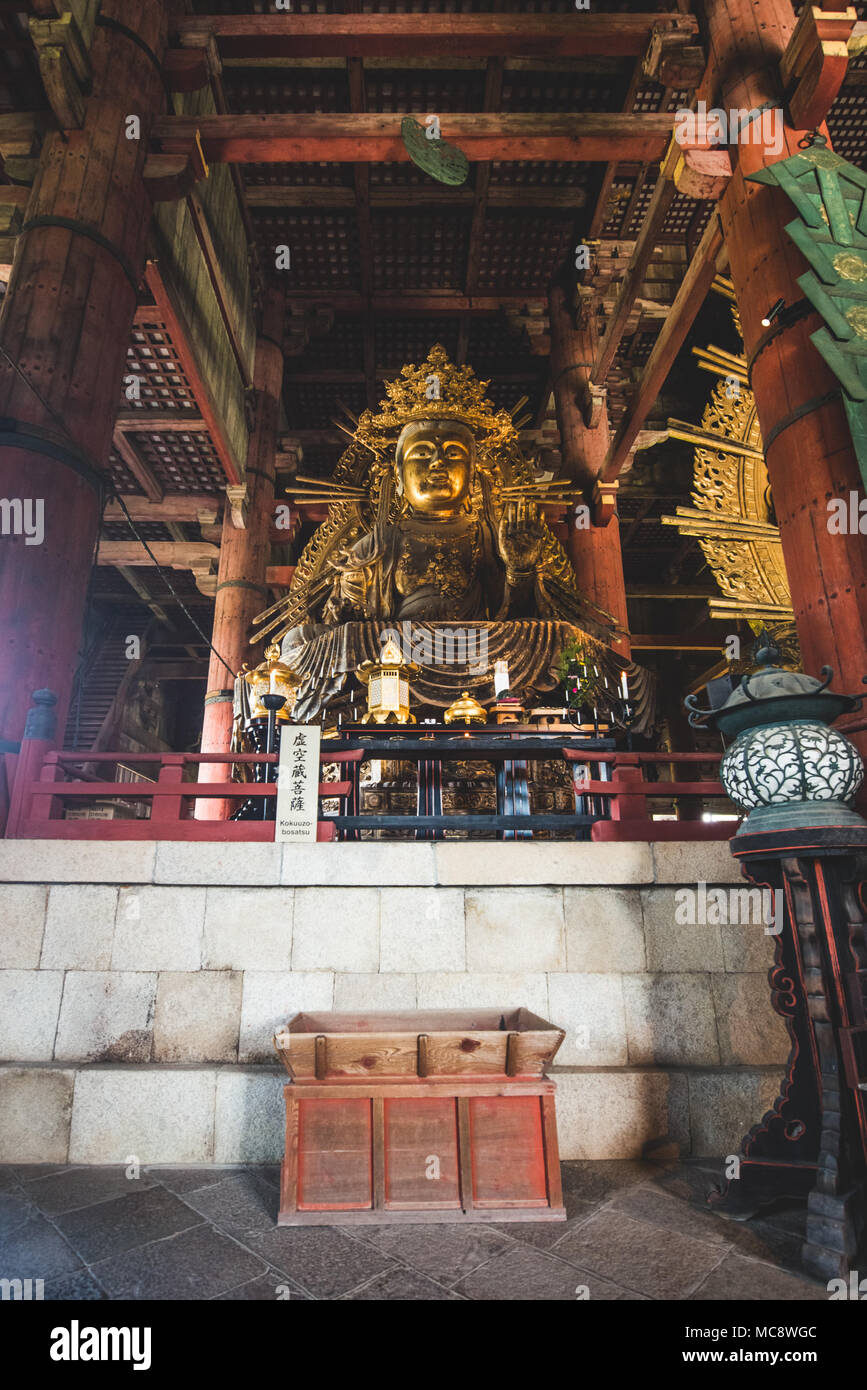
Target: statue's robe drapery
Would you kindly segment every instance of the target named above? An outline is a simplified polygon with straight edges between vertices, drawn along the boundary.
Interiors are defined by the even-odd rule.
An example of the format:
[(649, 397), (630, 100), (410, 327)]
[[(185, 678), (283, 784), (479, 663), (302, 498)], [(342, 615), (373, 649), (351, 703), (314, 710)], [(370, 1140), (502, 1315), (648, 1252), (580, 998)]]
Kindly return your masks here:
[[(307, 624), (292, 630), (283, 640), (283, 658), (305, 679), (292, 715), (299, 722), (315, 719), (323, 708), (342, 691), (348, 675), (364, 662), (381, 658), (383, 634), (398, 631), (407, 657), (423, 649), (435, 653), (410, 684), (416, 702), (445, 710), (466, 689), (484, 704), (491, 704), (493, 662), (506, 660), (511, 684), (525, 702), (531, 691), (543, 702), (545, 694), (559, 689), (559, 678), (554, 668), (564, 647), (582, 633), (567, 621), (536, 619), (512, 619), (504, 621), (420, 622), (405, 620), (348, 621), (335, 627)], [(583, 635), (591, 659), (606, 676), (610, 691), (619, 691), (621, 672), (627, 672), (630, 696), (636, 707), (636, 733), (653, 724), (655, 696), (653, 681), (646, 669), (618, 657), (605, 644)], [(454, 658), (464, 641), (468, 660), (436, 660), (437, 651)], [(559, 694), (551, 702), (560, 704)]]
[(483, 703), (491, 703), (493, 664), (500, 659), (508, 662), (510, 683), (526, 703), (540, 700), (560, 685), (555, 667), (564, 648), (577, 639), (606, 681), (611, 694), (619, 694), (622, 671), (628, 672), (630, 698), (636, 706), (635, 732), (651, 727), (654, 712), (653, 684), (646, 670), (615, 655), (607, 644), (614, 620), (584, 601), (555, 574), (543, 566), (510, 582), (499, 557), (491, 526), (482, 518), (474, 522), (465, 519), (430, 530), (429, 543), (455, 547), (469, 539), (478, 557), (463, 588), (444, 593), (438, 583), (418, 583), (407, 593), (400, 592), (400, 570), (406, 554), (407, 530), (398, 523), (367, 533), (332, 556), (333, 588), (321, 614), (292, 629), (283, 639), (282, 656), (303, 680), (292, 717), (312, 721), (343, 690), (348, 675), (364, 662), (380, 659), (383, 633), (396, 630), (406, 658), (420, 661), (422, 669), (410, 685), (415, 700), (444, 710), (466, 689)]

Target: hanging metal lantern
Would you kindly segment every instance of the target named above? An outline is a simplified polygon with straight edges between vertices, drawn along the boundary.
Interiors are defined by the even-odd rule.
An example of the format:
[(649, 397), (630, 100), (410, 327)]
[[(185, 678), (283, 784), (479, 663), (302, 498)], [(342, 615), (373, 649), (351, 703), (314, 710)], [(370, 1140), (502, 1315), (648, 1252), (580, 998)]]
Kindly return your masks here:
[(765, 635), (754, 652), (760, 670), (745, 677), (718, 710), (702, 711), (691, 696), (685, 700), (692, 726), (718, 728), (723, 735), (737, 735), (720, 762), (720, 778), (731, 801), (749, 813), (737, 835), (805, 826), (863, 825), (863, 819), (844, 804), (854, 796), (864, 779), (864, 764), (854, 744), (829, 726), (834, 719), (860, 705), (861, 698), (836, 694), (827, 689), (834, 674), (829, 666), (822, 669), (822, 680), (779, 667), (780, 652)]

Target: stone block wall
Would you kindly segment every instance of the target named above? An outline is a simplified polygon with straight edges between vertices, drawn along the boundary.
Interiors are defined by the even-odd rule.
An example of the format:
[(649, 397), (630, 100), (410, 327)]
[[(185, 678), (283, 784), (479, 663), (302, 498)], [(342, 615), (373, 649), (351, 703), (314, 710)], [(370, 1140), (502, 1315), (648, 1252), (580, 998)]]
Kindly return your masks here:
[(693, 1155), (730, 1154), (776, 1096), (788, 1050), (787, 1030), (770, 1007), (767, 977), (774, 940), (759, 926), (681, 926), (675, 921), (676, 889), (742, 882), (726, 844), (631, 845), (488, 843), (310, 845), (0, 841), (0, 1162), (77, 1162), (226, 1163), (277, 1159), (282, 1154), (282, 1068), (276, 1067), (270, 1037), (296, 1011), (526, 1006), (567, 1030), (554, 1072), (562, 1156), (618, 1159), (673, 1146)]

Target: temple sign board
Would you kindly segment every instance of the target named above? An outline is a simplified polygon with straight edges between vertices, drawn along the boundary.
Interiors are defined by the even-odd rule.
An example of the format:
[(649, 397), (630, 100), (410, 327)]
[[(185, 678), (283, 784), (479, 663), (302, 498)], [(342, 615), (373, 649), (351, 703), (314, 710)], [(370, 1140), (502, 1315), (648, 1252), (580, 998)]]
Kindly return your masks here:
[(316, 841), (317, 833), (320, 741), (320, 727), (313, 725), (300, 725), (286, 724), (281, 731), (277, 794), (275, 839), (279, 841), (298, 842)]

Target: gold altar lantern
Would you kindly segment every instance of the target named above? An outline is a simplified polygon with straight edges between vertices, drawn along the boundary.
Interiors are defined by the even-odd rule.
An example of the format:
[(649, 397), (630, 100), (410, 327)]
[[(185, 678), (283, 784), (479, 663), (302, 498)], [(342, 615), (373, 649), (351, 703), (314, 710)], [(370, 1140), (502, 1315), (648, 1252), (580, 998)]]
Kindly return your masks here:
[(392, 637), (384, 643), (379, 661), (366, 661), (357, 668), (355, 673), (358, 679), (367, 686), (368, 709), (360, 722), (365, 723), (375, 722), (379, 724), (392, 723), (400, 724), (417, 723), (409, 708), (409, 677), (420, 670), (419, 665), (405, 658), (398, 644)]
[(252, 670), (242, 669), (240, 676), (248, 685), (251, 718), (267, 718), (268, 712), (262, 703), (261, 696), (269, 693), (283, 695), (286, 702), (276, 715), (277, 721), (285, 723), (290, 721), (294, 704), (301, 681), (297, 673), (289, 666), (281, 661), (281, 648), (276, 642), (266, 647), (265, 660)]
[(458, 722), (467, 724), (472, 723), (483, 724), (487, 722), (487, 714), (483, 706), (470, 695), (468, 691), (463, 691), (461, 697), (450, 705), (446, 710), (443, 717), (446, 724)]

